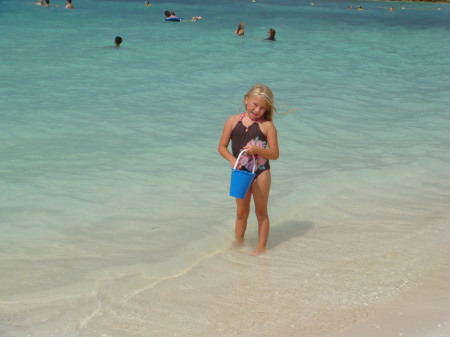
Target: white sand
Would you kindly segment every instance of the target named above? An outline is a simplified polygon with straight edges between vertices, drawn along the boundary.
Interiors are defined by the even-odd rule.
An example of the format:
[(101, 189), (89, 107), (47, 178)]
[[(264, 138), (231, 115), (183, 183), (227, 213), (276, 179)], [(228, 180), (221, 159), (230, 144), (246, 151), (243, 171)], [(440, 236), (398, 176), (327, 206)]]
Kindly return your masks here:
[[(385, 279), (374, 274), (361, 278), (358, 273), (349, 275), (350, 264), (345, 268), (334, 260), (329, 260), (336, 268), (323, 266), (319, 269), (307, 259), (314, 259), (311, 251), (305, 250), (301, 238), (284, 244), (289, 248), (275, 248), (262, 257), (249, 257), (246, 253), (249, 247), (231, 249), (205, 258), (181, 275), (164, 280), (129, 297), (123, 302), (114, 304), (110, 307), (99, 308), (100, 314), (81, 326), (80, 337), (97, 335), (112, 336), (198, 336), (225, 336), (360, 337), (392, 337), (397, 336), (420, 337), (438, 337), (449, 336), (450, 298), (449, 261), (439, 263), (435, 270), (429, 271), (422, 285), (397, 294), (392, 285), (397, 280)], [(354, 282), (348, 282), (350, 276)], [(305, 255), (299, 256), (301, 250)], [(370, 316), (365, 322), (361, 320)]]
[(331, 337), (378, 337), (391, 336), (414, 337), (450, 337), (450, 248), (447, 255), (444, 259), (443, 263), (429, 273), (421, 286), (404, 294), (399, 298), (391, 302), (376, 307), (371, 315), (366, 319), (358, 322), (350, 327), (330, 336)]

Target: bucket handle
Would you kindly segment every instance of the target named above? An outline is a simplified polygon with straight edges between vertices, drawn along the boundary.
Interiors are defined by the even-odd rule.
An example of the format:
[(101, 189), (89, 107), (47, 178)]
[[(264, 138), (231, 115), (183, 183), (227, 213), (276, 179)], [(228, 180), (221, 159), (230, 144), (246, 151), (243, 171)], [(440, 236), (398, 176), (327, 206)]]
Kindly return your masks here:
[[(241, 156), (245, 151), (246, 150), (242, 150), (239, 154), (235, 163), (234, 168), (236, 171), (238, 163)], [(256, 164), (255, 156), (253, 155), (252, 154), (253, 159), (253, 163), (254, 163), (252, 172), (254, 175)]]

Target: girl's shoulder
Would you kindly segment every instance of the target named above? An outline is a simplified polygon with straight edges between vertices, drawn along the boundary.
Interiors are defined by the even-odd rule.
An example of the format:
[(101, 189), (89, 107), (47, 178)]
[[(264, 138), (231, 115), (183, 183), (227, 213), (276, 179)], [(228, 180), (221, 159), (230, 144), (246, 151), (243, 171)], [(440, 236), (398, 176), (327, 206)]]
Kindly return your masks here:
[(260, 119), (259, 122), (259, 124), (262, 132), (266, 134), (269, 130), (274, 130), (276, 131), (275, 127), (272, 121), (269, 121), (264, 119)]
[(241, 114), (236, 114), (238, 115), (233, 115), (229, 117), (225, 123), (225, 127), (227, 127), (231, 129), (229, 130), (233, 130), (239, 121), (240, 119)]
[(241, 114), (238, 114), (230, 116), (227, 120), (228, 123), (235, 124), (240, 120), (241, 116)]

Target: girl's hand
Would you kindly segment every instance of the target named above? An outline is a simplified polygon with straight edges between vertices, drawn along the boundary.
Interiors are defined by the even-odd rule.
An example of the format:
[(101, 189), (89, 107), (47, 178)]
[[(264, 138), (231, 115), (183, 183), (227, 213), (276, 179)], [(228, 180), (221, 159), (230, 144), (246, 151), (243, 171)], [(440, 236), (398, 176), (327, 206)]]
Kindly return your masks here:
[(257, 155), (259, 151), (260, 147), (253, 145), (246, 145), (248, 146), (244, 146), (243, 150), (249, 155)]

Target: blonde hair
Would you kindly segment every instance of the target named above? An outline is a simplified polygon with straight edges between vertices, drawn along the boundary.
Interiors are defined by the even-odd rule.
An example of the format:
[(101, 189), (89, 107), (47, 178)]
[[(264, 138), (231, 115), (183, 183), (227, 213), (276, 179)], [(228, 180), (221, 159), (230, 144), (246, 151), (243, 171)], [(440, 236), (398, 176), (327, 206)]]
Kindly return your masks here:
[[(265, 99), (267, 103), (268, 106), (263, 116), (265, 120), (270, 121), (274, 120), (273, 119), (273, 115), (274, 111), (276, 112), (276, 110), (274, 104), (274, 97), (271, 89), (267, 85), (260, 83), (258, 83), (251, 88), (244, 97), (244, 100), (254, 95), (258, 95)], [(245, 107), (247, 110), (247, 107), (245, 103)]]

